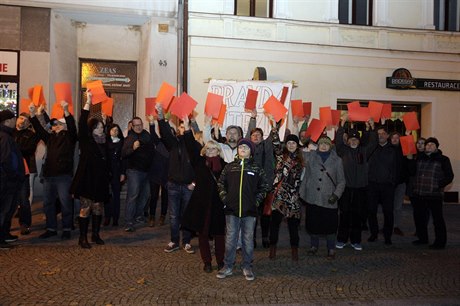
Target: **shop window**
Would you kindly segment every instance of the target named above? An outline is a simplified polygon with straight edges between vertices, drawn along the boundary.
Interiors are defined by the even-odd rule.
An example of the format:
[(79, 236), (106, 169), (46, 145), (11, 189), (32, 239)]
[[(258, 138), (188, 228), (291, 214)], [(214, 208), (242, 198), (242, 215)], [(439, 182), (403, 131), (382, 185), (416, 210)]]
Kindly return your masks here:
[(460, 32), (460, 4), (458, 0), (434, 0), (434, 22), (436, 30), (445, 31), (455, 31)]
[(373, 0), (339, 0), (339, 11), (338, 15), (340, 24), (366, 25), (372, 25)]
[(273, 0), (235, 0), (234, 10), (234, 14), (238, 16), (266, 17), (273, 18)]
[[(373, 100), (381, 103), (390, 103), (392, 106), (392, 114), (391, 118), (387, 119), (383, 124), (387, 129), (389, 133), (396, 132), (402, 135), (405, 135), (406, 131), (404, 124), (402, 120), (403, 116), (407, 113), (412, 112), (416, 112), (418, 120), (421, 124), (421, 104), (415, 103), (406, 103), (401, 101), (395, 102), (385, 101), (381, 101)], [(361, 107), (367, 107), (369, 103), (369, 100), (346, 99), (341, 99), (337, 101), (337, 110), (341, 110), (343, 114), (348, 112), (347, 103), (355, 101), (359, 101)], [(354, 128), (360, 131), (365, 130), (365, 122), (356, 122)], [(421, 130), (416, 131), (412, 131), (417, 135), (421, 135)]]

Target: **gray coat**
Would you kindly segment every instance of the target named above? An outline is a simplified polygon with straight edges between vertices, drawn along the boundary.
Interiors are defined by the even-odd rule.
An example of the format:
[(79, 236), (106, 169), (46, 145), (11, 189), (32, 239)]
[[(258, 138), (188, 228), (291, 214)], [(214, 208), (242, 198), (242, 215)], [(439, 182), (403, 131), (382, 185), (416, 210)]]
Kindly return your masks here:
[[(321, 159), (321, 158), (316, 151), (304, 152), (305, 172), (300, 188), (300, 197), (308, 203), (327, 208), (337, 208), (338, 201), (331, 205), (328, 202), (329, 197), (334, 193), (339, 198), (340, 198), (344, 190), (346, 183), (343, 168), (342, 161), (335, 151), (331, 150), (330, 155), (324, 164)], [(334, 184), (328, 176), (327, 172), (334, 182)]]

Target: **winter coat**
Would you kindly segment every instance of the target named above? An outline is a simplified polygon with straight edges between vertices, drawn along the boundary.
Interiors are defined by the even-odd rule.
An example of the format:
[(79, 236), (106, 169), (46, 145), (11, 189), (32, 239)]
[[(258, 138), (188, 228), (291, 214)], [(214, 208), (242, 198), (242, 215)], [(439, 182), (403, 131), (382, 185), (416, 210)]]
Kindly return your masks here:
[(453, 181), (454, 175), (450, 161), (448, 157), (442, 154), (443, 153), (439, 150), (428, 155), (424, 153), (418, 154), (415, 164), (412, 168), (412, 173), (415, 173), (415, 182), (413, 188), (413, 195), (419, 197), (425, 196), (430, 197), (442, 198), (444, 187), (451, 183)]
[[(135, 170), (143, 172), (148, 172), (155, 155), (154, 145), (150, 135), (146, 130), (142, 130), (142, 132), (138, 134), (133, 131), (129, 131), (127, 137), (125, 138), (122, 150), (122, 157), (126, 162), (126, 168)], [(133, 145), (135, 141), (140, 141), (140, 146), (135, 150), (133, 149)]]
[(301, 219), (301, 205), (299, 191), (301, 183), (301, 177), (303, 169), (303, 165), (297, 160), (297, 154), (302, 154), (299, 147), (294, 153), (283, 154), (283, 146), (279, 140), (279, 136), (276, 131), (272, 136), (274, 152), (276, 160), (276, 169), (274, 182), (272, 188), (275, 190), (281, 181), (278, 191), (272, 204), (272, 209), (278, 211), (288, 218), (294, 218)]
[(300, 189), (300, 195), (307, 203), (327, 208), (337, 208), (338, 202), (337, 200), (334, 204), (328, 204), (328, 200), (333, 193), (339, 198), (340, 198), (345, 188), (345, 177), (343, 169), (342, 161), (335, 151), (331, 150), (329, 156), (324, 163), (317, 151), (305, 152), (304, 153), (305, 172)]
[(43, 166), (43, 177), (54, 177), (64, 175), (73, 176), (75, 147), (77, 140), (77, 130), (74, 118), (71, 114), (65, 118), (67, 129), (57, 133), (54, 132), (48, 133), (43, 127), (36, 116), (31, 118), (30, 120), (37, 134), (45, 143), (47, 148), (45, 162)]
[(17, 192), (25, 178), (25, 173), (23, 157), (19, 148), (12, 136), (14, 129), (1, 125), (0, 128), (0, 196)]
[(30, 129), (17, 130), (16, 128), (13, 133), (14, 140), (18, 145), (25, 160), (29, 169), (29, 173), (37, 173), (37, 169), (35, 157), (36, 148), (40, 139), (36, 133)]
[(184, 138), (190, 160), (195, 172), (195, 187), (183, 216), (181, 226), (191, 231), (200, 233), (203, 229), (206, 219), (206, 217), (209, 213), (210, 219), (209, 232), (210, 236), (225, 234), (225, 222), (224, 205), (219, 197), (217, 183), (221, 172), (225, 165), (224, 159), (220, 159), (222, 168), (220, 172), (216, 173), (211, 170), (207, 164), (206, 157), (200, 155), (201, 145), (195, 140), (191, 131), (185, 131)]
[(393, 146), (391, 143), (387, 142), (384, 146), (377, 143), (371, 151), (368, 157), (369, 171), (369, 178), (368, 176), (369, 183), (392, 185), (396, 185), (399, 177), (398, 162), (398, 156), (397, 147)]
[(240, 218), (250, 216), (257, 217), (257, 207), (261, 204), (270, 188), (267, 183), (264, 170), (257, 165), (252, 158), (244, 159), (240, 159), (237, 157), (234, 161), (226, 165), (218, 181), (219, 195), (225, 206), (225, 214), (236, 216)]
[(159, 185), (165, 186), (168, 180), (169, 160), (169, 152), (166, 148), (164, 144), (158, 136), (155, 131), (155, 127), (152, 123), (150, 126), (150, 134), (153, 140), (155, 147), (156, 153), (155, 157), (152, 162), (149, 172), (149, 180)]
[(170, 153), (169, 160), (168, 180), (174, 183), (179, 184), (190, 184), (195, 178), (195, 174), (193, 169), (191, 165), (184, 139), (184, 135), (176, 137), (172, 134), (170, 124), (164, 120), (159, 120), (159, 126), (160, 130), (161, 138), (164, 144)]
[(109, 198), (109, 186), (111, 177), (108, 158), (107, 143), (99, 144), (95, 142), (91, 131), (89, 131), (87, 123), (89, 114), (89, 111), (83, 109), (79, 121), (79, 135), (80, 157), (76, 173), (71, 186), (70, 192), (77, 198), (83, 197), (91, 200), (95, 202), (106, 202)]

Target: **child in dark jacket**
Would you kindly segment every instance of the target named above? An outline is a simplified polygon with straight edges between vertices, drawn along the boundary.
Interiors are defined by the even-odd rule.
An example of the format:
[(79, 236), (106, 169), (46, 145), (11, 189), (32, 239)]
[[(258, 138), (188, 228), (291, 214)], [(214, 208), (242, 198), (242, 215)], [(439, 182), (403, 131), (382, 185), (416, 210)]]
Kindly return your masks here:
[(269, 189), (264, 170), (257, 165), (252, 158), (254, 151), (254, 145), (250, 140), (242, 138), (238, 143), (238, 155), (236, 159), (227, 165), (222, 172), (218, 182), (219, 195), (224, 205), (224, 209), (226, 217), (226, 245), (225, 250), (224, 267), (217, 273), (217, 278), (223, 279), (227, 276), (232, 275), (233, 265), (235, 261), (237, 241), (241, 229), (243, 258), (242, 269), (246, 280), (254, 280), (254, 275), (252, 271), (252, 265), (254, 246), (253, 236), (257, 213), (257, 208), (262, 202)]

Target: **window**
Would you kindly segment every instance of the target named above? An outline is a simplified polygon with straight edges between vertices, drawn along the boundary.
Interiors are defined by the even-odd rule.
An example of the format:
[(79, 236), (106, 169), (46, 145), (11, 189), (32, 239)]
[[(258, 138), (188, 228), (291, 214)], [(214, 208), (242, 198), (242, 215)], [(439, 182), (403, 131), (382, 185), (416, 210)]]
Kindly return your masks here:
[(339, 0), (339, 23), (342, 24), (365, 25), (372, 25), (373, 0)]
[(460, 3), (456, 0), (434, 0), (434, 22), (436, 30), (445, 31), (460, 31)]
[(238, 16), (247, 16), (262, 17), (266, 17), (273, 18), (273, 0), (235, 0), (235, 4), (234, 8), (235, 8), (234, 14)]

